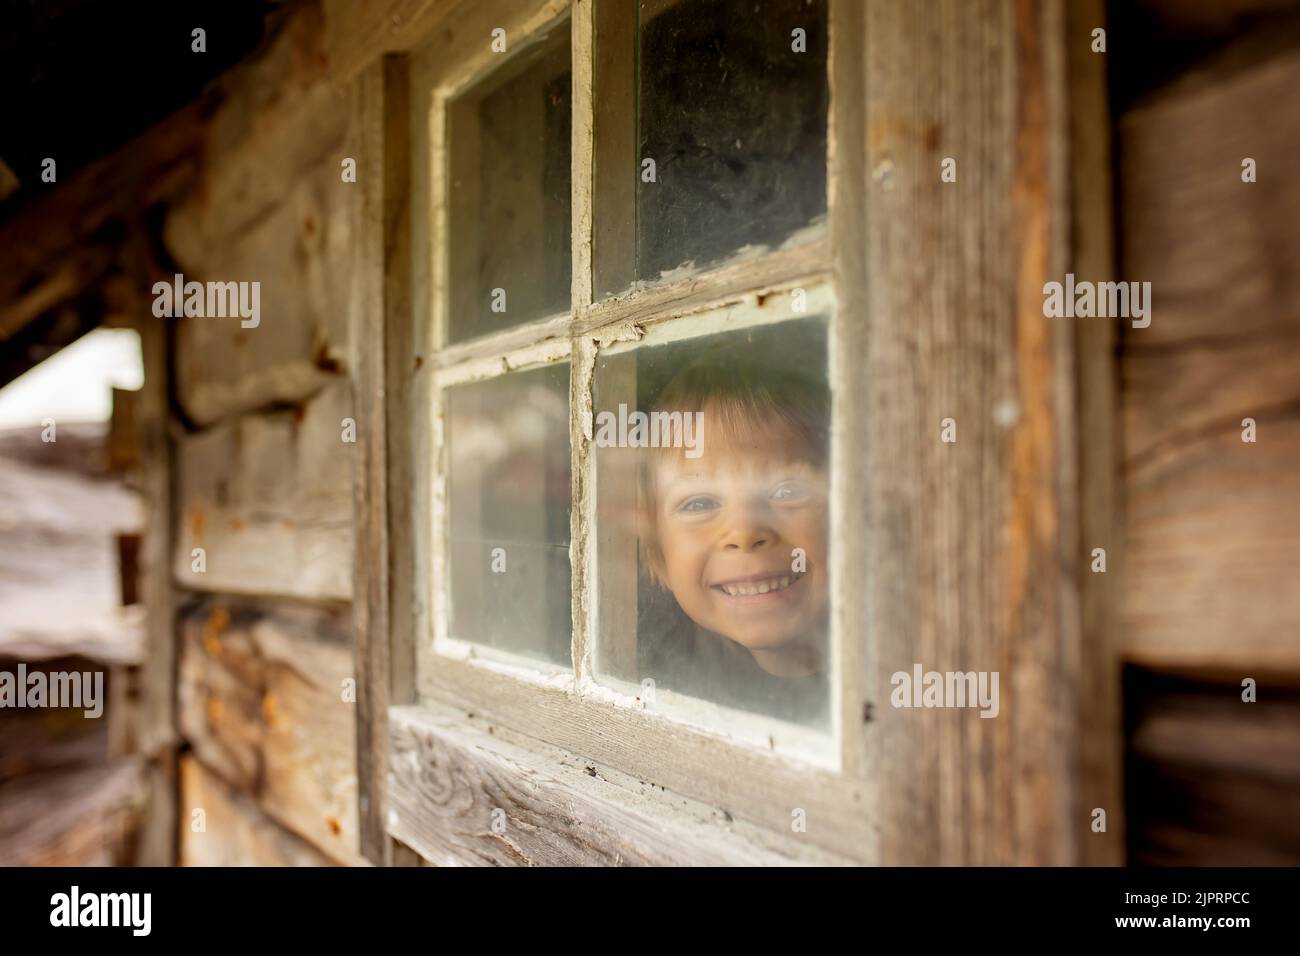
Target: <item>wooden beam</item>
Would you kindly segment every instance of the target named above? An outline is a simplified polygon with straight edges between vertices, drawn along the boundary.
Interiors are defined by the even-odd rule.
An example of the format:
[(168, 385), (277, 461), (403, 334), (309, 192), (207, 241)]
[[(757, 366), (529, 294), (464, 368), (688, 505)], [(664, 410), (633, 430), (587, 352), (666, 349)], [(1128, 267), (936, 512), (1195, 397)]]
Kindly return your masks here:
[[(1119, 332), (1114, 322), (1077, 322), (1074, 345), (1077, 417), (1077, 484), (1064, 492), (1078, 495), (1077, 566), (1081, 634), (1076, 724), (1079, 735), (1079, 806), (1086, 811), (1099, 806), (1107, 811), (1106, 834), (1074, 830), (1081, 835), (1079, 862), (1089, 865), (1118, 865), (1124, 862), (1124, 797), (1121, 777), (1123, 740), (1119, 605), (1125, 557), (1120, 488), (1121, 431), (1118, 369), (1115, 357)], [(1112, 141), (1105, 58), (1094, 54), (1084, 38), (1106, 23), (1104, 0), (1077, 0), (1066, 4), (1069, 135), (1069, 258), (1076, 273), (1101, 280), (1116, 279), (1114, 196), (1112, 177)], [(1106, 573), (1092, 572), (1093, 549), (1104, 548), (1108, 560)]]
[[(1124, 444), (1123, 472), (1128, 549), (1123, 592), (1124, 651), (1129, 659), (1152, 667), (1214, 667), (1254, 677), (1257, 669), (1300, 672), (1300, 591), (1292, 582), (1300, 553), (1300, 352), (1300, 274), (1290, 265), (1300, 260), (1300, 183), (1292, 173), (1300, 144), (1300, 120), (1276, 107), (1300, 85), (1300, 31), (1291, 32), (1291, 46), (1260, 56), (1279, 35), (1272, 28), (1248, 36), (1120, 118), (1118, 129), (1124, 279), (1151, 281), (1155, 306), (1149, 328), (1124, 330), (1122, 355)], [(1257, 182), (1242, 182), (1243, 159), (1255, 159)], [(1257, 442), (1242, 441), (1245, 418), (1256, 420)]]
[(0, 248), (5, 249), (6, 267), (0, 274), (0, 343), (12, 338), (28, 323), (103, 280), (125, 242), (127, 230), (123, 224), (158, 202), (175, 197), (194, 180), (208, 119), (214, 110), (215, 94), (194, 101), (115, 152), (91, 164), (67, 181), (21, 207), (0, 223)]
[(353, 705), (344, 685), (353, 675), (346, 607), (310, 608), (284, 603), (208, 599), (184, 617), (181, 626), (183, 643), (178, 677), (180, 726), (194, 753), (205, 766), (255, 800), (262, 811), (336, 861), (347, 864), (363, 862), (358, 850), (356, 755)]
[(347, 84), (385, 54), (406, 52), (439, 28), (454, 29), (459, 18), (455, 15), (463, 9), (477, 4), (478, 0), (379, 0), (361, 6), (350, 0), (324, 0), (327, 51), (330, 69), (339, 84)]
[[(319, 601), (350, 600), (353, 586), (353, 456), (361, 453), (358, 445), (345, 440), (345, 419), (353, 417), (351, 383), (340, 380), (297, 409), (245, 414), (207, 430), (186, 435), (179, 442), (176, 462), (178, 526), (173, 551), (174, 582), (195, 591), (284, 596)], [(195, 548), (204, 549), (203, 570), (196, 570)]]
[[(386, 251), (394, 243), (394, 266), (399, 268), (396, 253), (407, 248), (400, 235), (409, 219), (402, 206), (406, 201), (406, 84), (403, 66), (377, 61), (364, 71), (355, 83), (353, 125), (359, 170), (353, 235), (355, 243), (353, 285), (349, 308), (352, 322), (354, 397), (359, 446), (354, 457), (354, 509), (355, 534), (353, 602), (354, 658), (357, 686), (356, 713), (361, 853), (380, 866), (391, 863), (391, 849), (384, 824), (387, 710), (389, 697), (389, 554), (386, 463), (385, 332), (389, 312), (399, 313), (387, 296), (390, 286), (385, 280)], [(390, 130), (396, 135), (396, 143), (386, 139)]]
[[(913, 669), (999, 673), (1000, 715), (982, 720), (972, 710), (877, 707), (874, 777), (879, 780), (881, 862), (917, 864), (1068, 864), (1081, 862), (1090, 817), (1079, 796), (1087, 716), (1080, 695), (1086, 685), (1079, 587), (1079, 434), (1086, 429), (1077, 406), (1075, 329), (1044, 317), (1042, 285), (1071, 267), (1066, 48), (1088, 39), (1069, 34), (1062, 0), (938, 0), (932, 3), (880, 0), (865, 6), (867, 221), (865, 375), (871, 387), (863, 422), (871, 463), (867, 468), (868, 555), (863, 577), (877, 697), (888, 702), (892, 674)], [(941, 162), (956, 159), (957, 182), (941, 181)], [(956, 442), (941, 441), (942, 422), (955, 421)]]

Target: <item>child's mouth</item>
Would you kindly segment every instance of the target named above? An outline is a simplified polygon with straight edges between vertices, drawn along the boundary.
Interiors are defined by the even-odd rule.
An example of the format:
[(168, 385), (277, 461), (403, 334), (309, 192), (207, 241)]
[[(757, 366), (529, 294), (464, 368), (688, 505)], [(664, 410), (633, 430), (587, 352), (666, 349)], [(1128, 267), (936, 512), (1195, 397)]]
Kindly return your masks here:
[(712, 585), (713, 589), (732, 597), (749, 597), (784, 591), (790, 588), (803, 578), (803, 573), (791, 573), (778, 575), (768, 578), (729, 582)]

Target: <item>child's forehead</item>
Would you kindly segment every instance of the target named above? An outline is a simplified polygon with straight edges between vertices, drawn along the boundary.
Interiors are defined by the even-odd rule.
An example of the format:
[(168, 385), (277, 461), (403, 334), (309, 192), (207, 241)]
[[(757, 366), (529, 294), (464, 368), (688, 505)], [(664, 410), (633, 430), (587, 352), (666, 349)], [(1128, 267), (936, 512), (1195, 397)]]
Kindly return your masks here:
[(805, 449), (796, 443), (780, 444), (737, 442), (707, 445), (697, 457), (688, 457), (687, 449), (667, 448), (658, 450), (656, 468), (661, 478), (704, 477), (721, 474), (769, 474), (774, 472), (805, 473), (818, 470)]

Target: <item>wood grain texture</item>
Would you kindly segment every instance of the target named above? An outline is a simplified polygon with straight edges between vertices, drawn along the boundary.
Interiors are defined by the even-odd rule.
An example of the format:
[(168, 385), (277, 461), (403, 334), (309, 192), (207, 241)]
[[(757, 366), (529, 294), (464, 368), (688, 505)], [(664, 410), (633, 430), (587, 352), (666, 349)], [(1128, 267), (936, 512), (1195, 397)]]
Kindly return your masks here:
[(355, 537), (353, 624), (355, 669), (358, 683), (356, 722), (361, 852), (375, 864), (391, 863), (391, 848), (384, 826), (384, 787), (387, 740), (386, 716), (390, 693), (389, 530), (387, 460), (388, 456), (385, 386), (387, 367), (386, 329), (398, 316), (409, 315), (409, 305), (401, 290), (409, 288), (409, 223), (407, 178), (410, 159), (406, 131), (409, 118), (408, 81), (404, 62), (395, 58), (391, 62), (377, 61), (356, 79), (352, 109), (352, 135), (358, 157), (369, 173), (360, 181), (355, 212), (353, 260), (356, 264), (349, 303), (355, 353), (351, 360), (359, 446), (354, 457), (354, 505)]
[(74, 471), (28, 464), (9, 458), (0, 458), (0, 655), (30, 661), (77, 655), (106, 663), (131, 664), (144, 660), (145, 628), (143, 607), (121, 607), (117, 563), (116, 534), (139, 531), (144, 512), (139, 499), (118, 481), (88, 478)]
[[(348, 118), (347, 93), (326, 77), (322, 20), (318, 8), (307, 4), (289, 18), (264, 55), (235, 70), (228, 80), (229, 94), (207, 128), (201, 179), (187, 200), (170, 211), (163, 230), (167, 248), (187, 280), (260, 282), (261, 322), (256, 328), (242, 328), (238, 319), (205, 318), (179, 319), (175, 375), (178, 399), (188, 415), (200, 425), (266, 405), (303, 401), (337, 379), (348, 349), (347, 298), (352, 265), (349, 209), (359, 185), (341, 181)], [(152, 281), (170, 281), (173, 274), (163, 273)]]
[[(177, 452), (177, 531), (172, 569), (177, 585), (193, 590), (289, 596), (318, 600), (348, 600), (353, 587), (353, 459), (358, 453), (358, 444), (344, 441), (344, 419), (352, 418), (351, 382), (340, 381), (294, 411), (250, 413), (181, 439)], [(194, 572), (192, 550), (205, 549), (206, 572)]]
[[(1122, 359), (1125, 493), (1128, 554), (1123, 602), (1126, 655), (1150, 665), (1300, 668), (1300, 592), (1293, 586), (1300, 567), (1300, 282), (1294, 263), (1300, 260), (1300, 184), (1291, 173), (1300, 143), (1300, 122), (1275, 108), (1300, 84), (1300, 44), (1256, 58), (1245, 68), (1239, 61), (1273, 37), (1247, 36), (1215, 60), (1127, 113), (1119, 122), (1124, 278), (1153, 283), (1152, 326), (1124, 331)], [(1258, 443), (1242, 442), (1242, 419), (1257, 420)], [(1258, 182), (1242, 183), (1244, 157), (1257, 160)]]
[[(1107, 809), (1107, 835), (1089, 833), (1083, 838), (1081, 862), (1088, 865), (1117, 865), (1123, 862), (1124, 802), (1122, 783), (1122, 705), (1120, 679), (1119, 597), (1125, 559), (1119, 469), (1122, 452), (1116, 325), (1106, 322), (1080, 322), (1075, 325), (1075, 399), (1078, 410), (1077, 456), (1078, 532), (1075, 545), (1081, 561), (1074, 571), (1080, 590), (1081, 645), (1079, 651), (1080, 680), (1076, 702), (1080, 724), (1079, 756), (1081, 767), (1078, 806), (1087, 811), (1098, 806)], [(1107, 63), (1080, 40), (1107, 22), (1104, 0), (1077, 0), (1066, 5), (1070, 178), (1071, 197), (1070, 262), (1078, 274), (1116, 278), (1112, 119), (1107, 87)], [(1090, 557), (1097, 547), (1106, 549), (1108, 573), (1092, 573)]]
[(109, 763), (29, 775), (0, 785), (0, 866), (111, 866), (127, 864), (127, 846), (138, 823), (143, 799), (142, 762), (135, 758), (124, 758)]
[(355, 704), (344, 700), (344, 682), (354, 676), (344, 609), (320, 610), (284, 605), (255, 606), (217, 600), (206, 602), (183, 618), (179, 695), (180, 728), (200, 762), (255, 801), (262, 811), (339, 863), (363, 863), (358, 847)]
[(1126, 699), (1129, 707), (1128, 764), (1126, 770), (1130, 795), (1129, 859), (1136, 865), (1224, 866), (1293, 866), (1300, 862), (1300, 821), (1294, 811), (1296, 789), (1300, 786), (1300, 685), (1294, 672), (1286, 683), (1258, 674), (1257, 702), (1243, 703), (1240, 680), (1206, 673), (1174, 675), (1131, 668), (1126, 674)]
[[(142, 865), (174, 865), (177, 859), (176, 750), (179, 739), (176, 708), (177, 684), (177, 638), (176, 597), (171, 577), (171, 550), (176, 534), (175, 510), (176, 446), (170, 431), (172, 372), (169, 359), (174, 329), (145, 315), (142, 290), (134, 301), (145, 380), (134, 404), (133, 431), (136, 465), (132, 475), (148, 505), (140, 550), (139, 598), (144, 614), (146, 657), (139, 674), (139, 702), (122, 700), (131, 707), (126, 713), (112, 715), (114, 721), (124, 725), (124, 735), (134, 741), (139, 753), (151, 762), (145, 772), (145, 810), (136, 862)], [(137, 249), (136, 276), (148, 271), (142, 262), (153, 261)]]
[(780, 837), (736, 821), (722, 811), (688, 801), (553, 748), (531, 742), (526, 745), (453, 712), (431, 708), (395, 708), (391, 720), (390, 830), (395, 837), (439, 865), (780, 865), (845, 862), (795, 835)]
[(180, 801), (181, 813), (180, 866), (236, 866), (285, 867), (337, 865), (331, 859), (266, 816), (255, 802), (208, 770), (194, 756), (185, 756), (180, 763)]
[(517, 728), (535, 739), (589, 759), (603, 767), (633, 768), (647, 785), (684, 794), (722, 812), (779, 833), (790, 832), (794, 812), (801, 809), (807, 822), (807, 842), (861, 863), (876, 861), (880, 837), (869, 784), (771, 751), (769, 747), (721, 738), (656, 714), (554, 686), (522, 688), (505, 676), (461, 661), (429, 656), (431, 665), (420, 672), (421, 701), (436, 701), (466, 714), (475, 714), (497, 727)]
[[(1078, 863), (1088, 820), (1078, 805), (1082, 711), (1077, 536), (1077, 411), (1074, 404), (1074, 329), (1044, 319), (1041, 285), (1069, 266), (1069, 195), (1063, 9), (1061, 3), (991, 2), (872, 3), (866, 9), (868, 211), (866, 368), (871, 385), (865, 426), (875, 462), (867, 471), (869, 559), (864, 574), (869, 638), (875, 642), (874, 686), (887, 701), (891, 675), (920, 663), (928, 670), (999, 672), (1001, 707), (998, 718), (984, 721), (970, 710), (878, 708), (881, 856), (884, 863)], [(957, 183), (942, 184), (939, 165), (945, 156), (957, 159)], [(955, 419), (957, 442), (940, 442), (941, 421)]]
[(347, 0), (324, 0), (328, 59), (331, 72), (340, 84), (349, 81), (386, 53), (406, 51), (445, 23), (449, 23), (465, 0), (380, 0), (361, 6)]

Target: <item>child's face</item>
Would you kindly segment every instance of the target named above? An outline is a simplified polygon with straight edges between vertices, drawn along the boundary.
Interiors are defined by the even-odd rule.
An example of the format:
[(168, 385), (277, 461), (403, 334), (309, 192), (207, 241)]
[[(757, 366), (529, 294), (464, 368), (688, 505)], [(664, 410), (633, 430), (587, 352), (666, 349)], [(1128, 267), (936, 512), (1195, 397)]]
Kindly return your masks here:
[(791, 457), (791, 444), (770, 438), (759, 445), (719, 442), (711, 436), (702, 457), (692, 460), (680, 455), (664, 456), (657, 466), (656, 525), (666, 583), (683, 610), (700, 626), (733, 640), (752, 651), (771, 651), (814, 639), (827, 603), (827, 477), (824, 469)]

